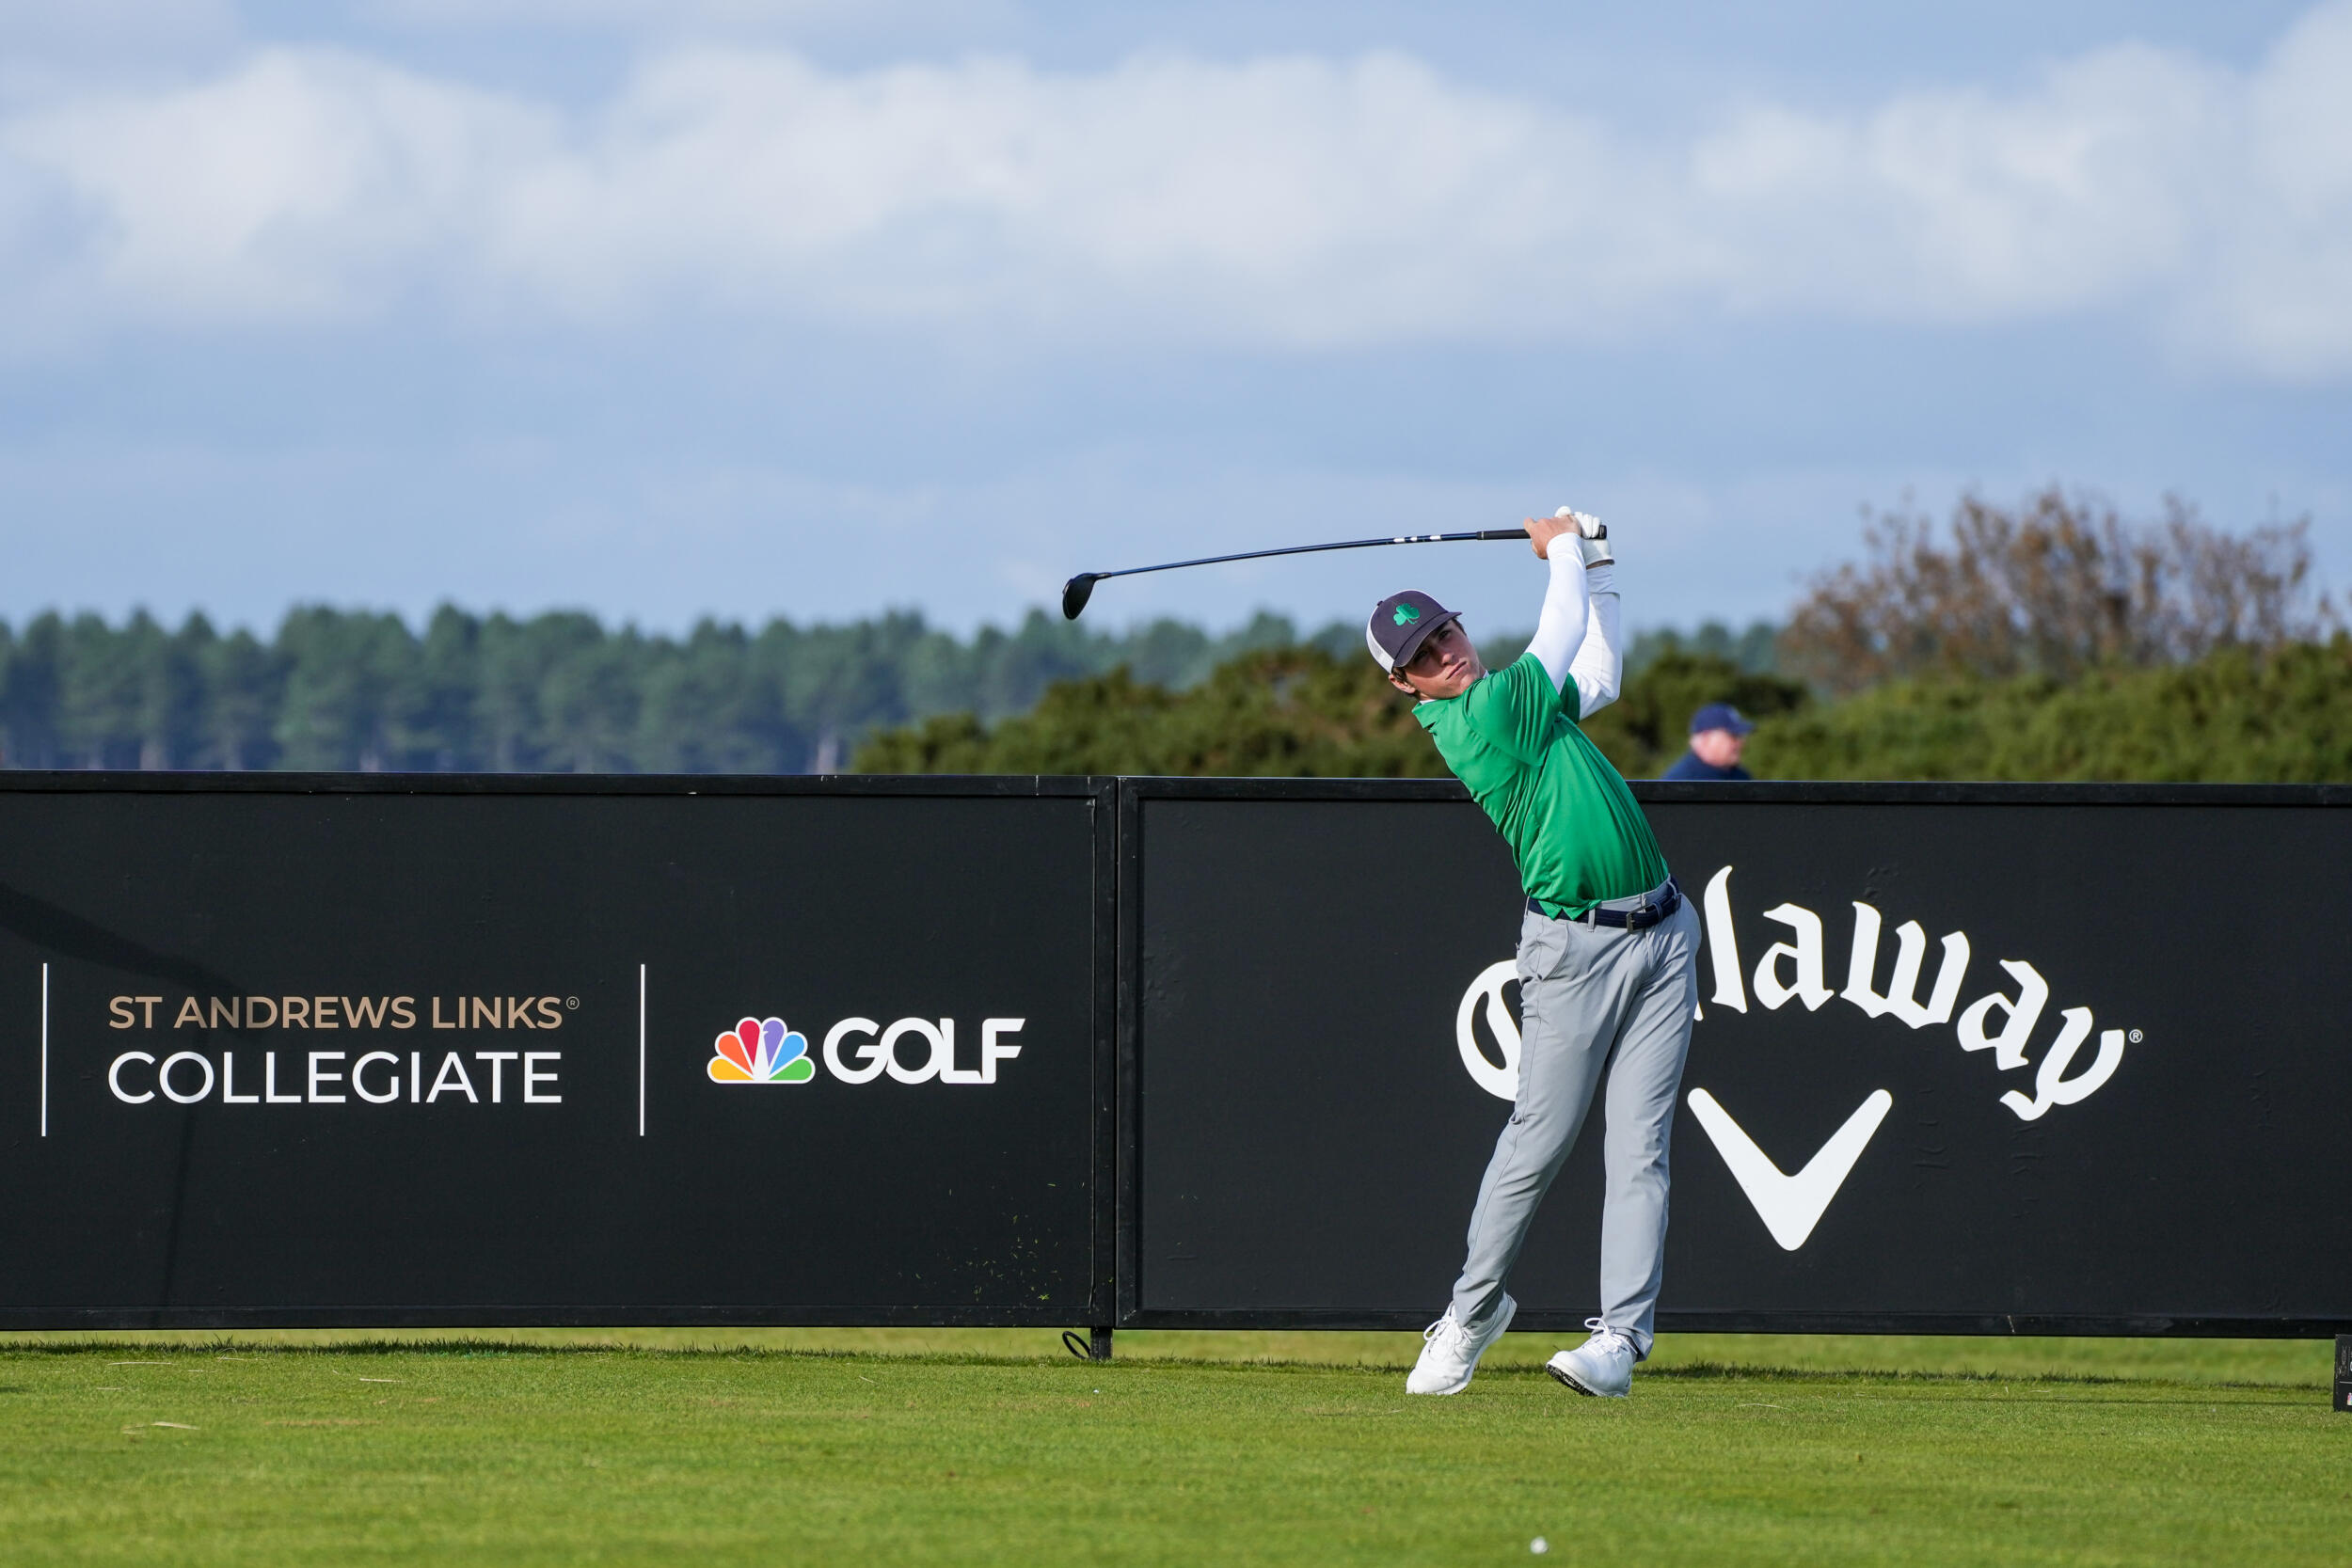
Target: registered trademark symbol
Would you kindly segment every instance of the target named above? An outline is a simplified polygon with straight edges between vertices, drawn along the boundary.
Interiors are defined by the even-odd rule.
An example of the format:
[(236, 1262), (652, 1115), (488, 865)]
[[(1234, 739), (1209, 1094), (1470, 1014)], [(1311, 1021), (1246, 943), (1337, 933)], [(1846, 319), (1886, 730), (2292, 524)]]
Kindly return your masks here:
[(2137, 1044), (2143, 1040), (2143, 1034), (2141, 1030), (2134, 1029), (2129, 1032), (2128, 1037), (2130, 1043)]
[[(567, 1009), (577, 1009), (580, 1006), (580, 999), (576, 996), (567, 996), (564, 1000), (564, 1005)], [(2137, 1037), (2137, 1032), (2134, 1032), (2135, 1041)]]

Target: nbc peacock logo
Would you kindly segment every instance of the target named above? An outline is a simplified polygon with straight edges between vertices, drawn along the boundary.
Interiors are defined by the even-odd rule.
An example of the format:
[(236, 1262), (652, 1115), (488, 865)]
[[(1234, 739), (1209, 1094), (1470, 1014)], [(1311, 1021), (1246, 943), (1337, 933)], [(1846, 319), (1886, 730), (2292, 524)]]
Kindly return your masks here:
[(745, 1018), (733, 1029), (717, 1036), (712, 1058), (706, 1067), (708, 1077), (719, 1084), (796, 1084), (809, 1082), (815, 1074), (805, 1037), (773, 1017), (763, 1020)]

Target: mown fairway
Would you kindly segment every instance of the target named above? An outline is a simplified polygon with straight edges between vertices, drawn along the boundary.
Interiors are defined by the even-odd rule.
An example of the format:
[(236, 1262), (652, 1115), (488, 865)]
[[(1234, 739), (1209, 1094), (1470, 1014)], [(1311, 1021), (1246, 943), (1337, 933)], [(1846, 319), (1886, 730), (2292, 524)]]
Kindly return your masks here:
[[(1711, 1370), (1690, 1352), (1738, 1353), (1742, 1341), (1668, 1342), (1626, 1404), (1575, 1399), (1526, 1365), (1550, 1342), (1514, 1335), (1503, 1363), (1455, 1400), (1407, 1401), (1396, 1370), (1355, 1366), (1015, 1358), (1044, 1337), (967, 1338), (999, 1356), (444, 1343), (368, 1350), (179, 1341), (0, 1342), (0, 1553), (10, 1562), (1463, 1562), (1524, 1560), (1541, 1535), (1552, 1562), (2340, 1562), (2352, 1553), (2352, 1418), (2328, 1410), (2322, 1347), (1994, 1347), (1990, 1354), (2144, 1372), (2104, 1379)], [(1258, 1336), (1138, 1343), (1137, 1350), (1264, 1352)], [(1857, 1363), (1887, 1348), (1866, 1341), (1775, 1341), (1812, 1357), (1853, 1345)], [(1337, 1347), (1394, 1359), (1398, 1337), (1351, 1337)], [(1949, 1342), (1919, 1365), (1967, 1365), (1971, 1346)]]

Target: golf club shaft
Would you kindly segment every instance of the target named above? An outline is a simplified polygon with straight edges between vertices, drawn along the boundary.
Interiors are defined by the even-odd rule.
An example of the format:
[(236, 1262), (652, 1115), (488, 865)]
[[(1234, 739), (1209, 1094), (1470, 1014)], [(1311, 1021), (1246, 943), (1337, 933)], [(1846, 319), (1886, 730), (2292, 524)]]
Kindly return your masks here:
[(1523, 528), (1383, 537), (1255, 550), (1152, 565), (1089, 574), (1096, 580), (1124, 576), (1292, 554), (1422, 543), (1515, 540), (1524, 542), (1529, 537)]

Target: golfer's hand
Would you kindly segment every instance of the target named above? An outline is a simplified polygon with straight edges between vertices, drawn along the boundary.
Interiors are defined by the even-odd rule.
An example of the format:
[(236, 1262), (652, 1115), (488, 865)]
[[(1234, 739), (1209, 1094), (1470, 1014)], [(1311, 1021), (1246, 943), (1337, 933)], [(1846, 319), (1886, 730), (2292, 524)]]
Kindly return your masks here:
[(1534, 553), (1538, 558), (1547, 559), (1550, 542), (1564, 534), (1574, 534), (1580, 531), (1574, 520), (1566, 515), (1543, 518), (1528, 518), (1523, 522)]

